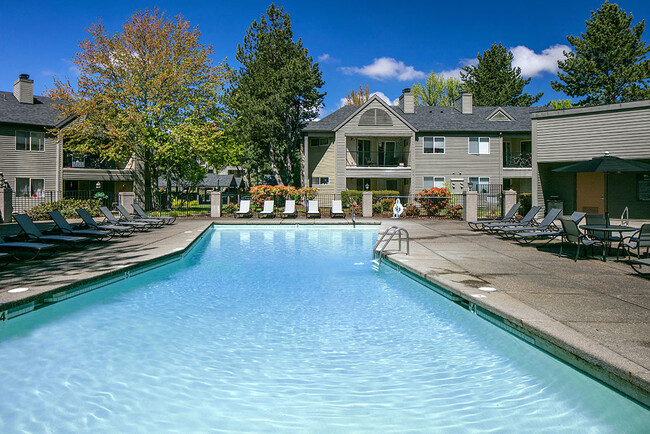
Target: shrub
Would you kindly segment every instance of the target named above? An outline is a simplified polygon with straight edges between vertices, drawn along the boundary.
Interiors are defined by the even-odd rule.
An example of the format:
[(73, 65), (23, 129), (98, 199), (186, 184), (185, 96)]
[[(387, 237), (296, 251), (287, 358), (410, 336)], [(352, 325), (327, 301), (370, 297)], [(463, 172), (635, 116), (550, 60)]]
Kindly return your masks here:
[(372, 206), (373, 214), (381, 214), (383, 210), (382, 205), (379, 203), (374, 203)]
[(395, 204), (395, 199), (391, 198), (383, 198), (378, 202), (381, 206), (383, 212), (387, 211), (392, 212), (393, 208)]
[(530, 193), (520, 193), (519, 196), (519, 201), (520, 207), (518, 211), (519, 215), (524, 215), (528, 213), (532, 206), (532, 194)]
[(351, 202), (355, 202), (358, 204), (362, 203), (363, 192), (356, 190), (347, 190), (341, 192), (341, 198), (343, 207), (349, 207)]
[(458, 220), (462, 218), (462, 215), (463, 209), (461, 205), (447, 205), (446, 210), (446, 214), (448, 218)]
[(437, 188), (436, 186), (430, 189), (424, 189), (414, 196), (417, 201), (418, 201), (429, 216), (434, 215), (438, 215), (442, 210), (446, 208), (449, 201), (450, 193), (446, 187)]
[(238, 206), (235, 204), (229, 204), (222, 206), (221, 210), (222, 214), (222, 215), (226, 215), (231, 216), (238, 210)]
[(196, 206), (198, 206), (198, 200), (189, 201), (189, 202), (183, 199), (173, 199), (172, 204), (172, 208), (177, 208), (175, 209), (182, 208), (186, 208)]
[(64, 199), (59, 201), (46, 203), (42, 203), (25, 212), (34, 220), (49, 220), (50, 218), (47, 212), (58, 210), (65, 218), (77, 218), (78, 216), (75, 209), (84, 208), (93, 216), (100, 216), (99, 207), (103, 205), (100, 200), (94, 199), (87, 199), (83, 200), (77, 199)]
[(304, 197), (307, 200), (314, 199), (319, 191), (316, 188), (308, 187), (297, 189), (291, 186), (280, 186), (258, 185), (250, 188), (251, 201), (252, 205), (262, 207), (264, 200), (272, 200), (278, 205), (283, 204), (286, 199), (291, 199), (297, 202), (301, 202)]
[(372, 191), (373, 197), (372, 195), (372, 199), (373, 203), (375, 203), (385, 196), (393, 196), (393, 198), (400, 195), (399, 191), (389, 190), (379, 190), (377, 191)]
[(412, 203), (407, 203), (404, 208), (404, 215), (410, 217), (415, 217), (420, 215), (420, 210)]

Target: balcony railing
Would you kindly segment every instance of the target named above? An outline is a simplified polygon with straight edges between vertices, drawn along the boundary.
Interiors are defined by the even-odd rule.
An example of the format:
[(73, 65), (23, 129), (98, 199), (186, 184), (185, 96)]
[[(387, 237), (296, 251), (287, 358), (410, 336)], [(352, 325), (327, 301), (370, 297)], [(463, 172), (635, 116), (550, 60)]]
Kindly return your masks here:
[(363, 152), (349, 151), (347, 157), (347, 166), (356, 167), (408, 167), (408, 159), (409, 153), (408, 151), (400, 152)]
[(528, 153), (509, 153), (504, 155), (504, 159), (503, 166), (507, 168), (532, 168), (532, 154)]
[(118, 164), (114, 161), (96, 156), (90, 155), (84, 155), (66, 154), (64, 157), (64, 168), (79, 168), (102, 169), (119, 169)]

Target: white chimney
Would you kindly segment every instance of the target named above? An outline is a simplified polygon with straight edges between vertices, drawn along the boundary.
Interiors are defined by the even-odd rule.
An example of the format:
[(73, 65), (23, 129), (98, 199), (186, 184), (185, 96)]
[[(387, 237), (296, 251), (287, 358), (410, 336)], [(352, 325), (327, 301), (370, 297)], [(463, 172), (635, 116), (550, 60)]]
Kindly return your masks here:
[(20, 74), (18, 80), (15, 81), (13, 87), (13, 93), (16, 98), (20, 103), (33, 104), (33, 80), (30, 80), (28, 74)]
[(414, 113), (414, 94), (412, 93), (410, 88), (404, 88), (402, 94), (399, 98), (399, 106), (401, 110), (405, 113)]
[(454, 101), (454, 108), (463, 114), (472, 114), (473, 98), (472, 93), (465, 91), (467, 90), (462, 90), (459, 95)]

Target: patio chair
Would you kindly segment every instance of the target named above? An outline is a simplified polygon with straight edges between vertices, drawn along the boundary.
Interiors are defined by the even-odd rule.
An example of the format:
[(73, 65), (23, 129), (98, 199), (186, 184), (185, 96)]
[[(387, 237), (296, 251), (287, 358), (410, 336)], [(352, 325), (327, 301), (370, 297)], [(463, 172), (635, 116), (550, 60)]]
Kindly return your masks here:
[(511, 222), (516, 223), (517, 221), (516, 214), (520, 207), (520, 203), (515, 203), (507, 213), (501, 218), (497, 219), (477, 221), (471, 222), (467, 222), (472, 230), (482, 230), (485, 224)]
[[(628, 259), (631, 259), (631, 254), (635, 249), (637, 258), (641, 258), (643, 248), (645, 248), (645, 253), (647, 256), (650, 249), (650, 224), (643, 224), (640, 229), (629, 236), (622, 239), (619, 244), (619, 248), (623, 248), (628, 254)], [(617, 251), (617, 259), (618, 261), (619, 255)]]
[(309, 200), (308, 202), (308, 206), (306, 216), (309, 217), (321, 217), (321, 214), (320, 210), (318, 206), (318, 200)]
[(542, 232), (556, 231), (560, 229), (554, 224), (555, 219), (561, 214), (561, 210), (553, 207), (539, 224), (535, 226), (521, 226), (500, 228), (496, 230), (497, 234), (503, 237), (511, 237), (516, 233), (536, 231)]
[(122, 221), (117, 219), (111, 212), (107, 207), (100, 207), (99, 210), (105, 216), (105, 221), (113, 225), (122, 226), (132, 226), (135, 230), (144, 231), (142, 232), (150, 230), (151, 225), (142, 222), (138, 222)]
[(333, 217), (341, 217), (345, 218), (345, 213), (342, 208), (342, 201), (340, 200), (332, 200), (332, 207), (330, 212), (330, 216)]
[(135, 227), (131, 226), (119, 225), (101, 224), (97, 223), (94, 219), (86, 209), (81, 208), (76, 210), (77, 214), (81, 217), (84, 223), (84, 227), (100, 230), (106, 230), (110, 231), (114, 234), (122, 236), (129, 236), (135, 231)]
[(629, 263), (633, 270), (639, 274), (645, 276), (650, 276), (650, 258), (642, 259), (629, 260)]
[(533, 205), (526, 215), (518, 222), (512, 222), (492, 223), (484, 225), (484, 229), (489, 232), (493, 232), (497, 231), (502, 228), (511, 227), (526, 227), (535, 225), (536, 223), (535, 217), (542, 207)]
[(297, 214), (294, 200), (285, 200), (285, 206), (283, 211), (281, 214), (282, 217), (297, 217)]
[[(49, 256), (54, 253), (56, 247), (54, 244), (29, 242), (5, 242), (1, 236), (0, 238), (0, 250), (9, 254), (15, 258), (21, 260), (25, 260), (34, 259), (44, 252), (49, 252)], [(29, 253), (29, 255), (23, 255), (23, 253)]]
[(94, 238), (98, 240), (110, 239), (112, 236), (112, 232), (104, 230), (92, 229), (74, 229), (65, 218), (58, 210), (48, 212), (48, 213), (56, 225), (63, 234), (75, 236), (84, 236)]
[(145, 211), (143, 210), (141, 206), (136, 203), (133, 203), (132, 206), (133, 209), (140, 219), (150, 219), (161, 220), (165, 224), (173, 224), (177, 217), (171, 216), (161, 216), (155, 217), (147, 215)]
[(89, 240), (87, 237), (81, 237), (65, 235), (46, 235), (42, 233), (27, 214), (13, 214), (13, 217), (21, 228), (21, 233), (24, 233), (29, 239), (47, 243), (48, 242), (64, 244), (70, 247), (78, 247)]
[(121, 215), (120, 222), (131, 222), (144, 223), (149, 225), (153, 228), (157, 228), (162, 227), (164, 221), (157, 219), (137, 219), (133, 218), (123, 205), (117, 205), (116, 209), (119, 213)]
[(243, 217), (244, 216), (251, 216), (251, 208), (250, 210), (251, 201), (249, 200), (245, 200), (241, 199), (239, 207), (239, 210), (234, 213), (235, 217), (239, 216)]
[(598, 245), (603, 246), (603, 242), (596, 238), (592, 238), (587, 234), (582, 233), (575, 222), (569, 219), (560, 219), (563, 230), (563, 236), (559, 254), (557, 256), (561, 256), (565, 240), (570, 243), (576, 244), (576, 255), (573, 261), (577, 261), (580, 253), (581, 246), (585, 246), (585, 251), (591, 247), (593, 255), (594, 246)]
[[(542, 231), (536, 231), (518, 232), (514, 234), (514, 239), (521, 244), (528, 244), (538, 240), (545, 239), (548, 241), (543, 246), (549, 243), (559, 236), (563, 236), (563, 229), (553, 225), (552, 230)], [(582, 219), (586, 213), (576, 211), (568, 218), (578, 224)]]
[(4, 253), (0, 252), (0, 267), (8, 264), (11, 257), (11, 255), (7, 253)]
[(263, 204), (263, 210), (258, 213), (258, 217), (260, 218), (265, 217), (271, 217), (271, 218), (275, 217), (274, 208), (274, 204), (273, 200), (265, 200)]

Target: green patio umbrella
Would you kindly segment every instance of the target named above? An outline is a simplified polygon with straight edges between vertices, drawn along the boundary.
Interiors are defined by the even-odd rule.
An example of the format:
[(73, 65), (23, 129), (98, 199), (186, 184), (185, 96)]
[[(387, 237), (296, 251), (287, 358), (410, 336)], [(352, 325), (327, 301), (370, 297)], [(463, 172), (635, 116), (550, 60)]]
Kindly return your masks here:
[(609, 155), (606, 151), (604, 156), (593, 158), (590, 160), (578, 162), (561, 168), (553, 169), (554, 172), (600, 172), (604, 173), (604, 205), (605, 213), (608, 214), (608, 199), (607, 195), (608, 187), (608, 173), (633, 172), (650, 172), (650, 164), (645, 163), (632, 160), (628, 160)]

